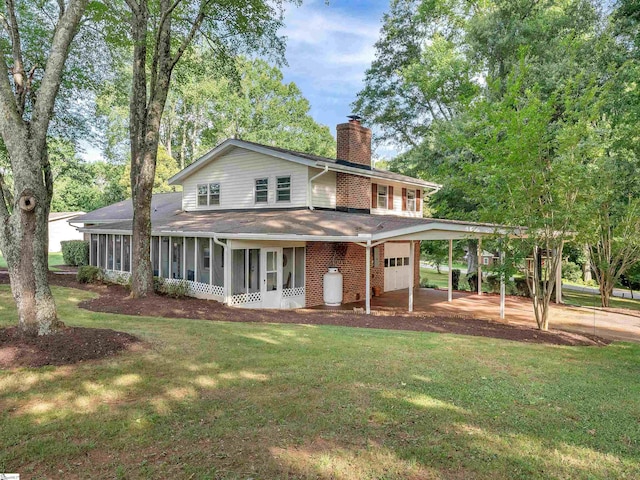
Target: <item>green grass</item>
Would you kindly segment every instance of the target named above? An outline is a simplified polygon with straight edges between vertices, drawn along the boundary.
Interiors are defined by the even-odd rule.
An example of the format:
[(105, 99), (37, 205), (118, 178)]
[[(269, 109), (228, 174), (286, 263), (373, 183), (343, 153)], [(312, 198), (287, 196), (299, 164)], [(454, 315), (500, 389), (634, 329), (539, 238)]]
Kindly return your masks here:
[[(563, 292), (563, 301), (568, 304), (571, 305), (587, 307), (601, 307), (601, 297), (599, 293), (598, 294), (585, 292), (580, 292), (564, 289)], [(623, 308), (635, 310), (640, 310), (640, 300), (624, 298), (610, 297), (610, 307), (615, 308)]]
[[(135, 333), (151, 344), (148, 350), (69, 367), (0, 371), (0, 471), (21, 472), (24, 478), (105, 478), (344, 479), (467, 478), (505, 479), (560, 478), (638, 478), (640, 474), (640, 345), (616, 343), (604, 348), (553, 347), (453, 335), (316, 326), (228, 323), (97, 314), (76, 308), (77, 303), (92, 293), (54, 287), (61, 319), (71, 325), (111, 328)], [(17, 321), (7, 285), (0, 287), (0, 327)]]
[[(60, 270), (54, 267), (65, 264), (63, 258), (62, 253), (58, 252), (49, 253), (49, 270), (54, 271)], [(5, 259), (0, 254), (0, 268), (8, 268)]]

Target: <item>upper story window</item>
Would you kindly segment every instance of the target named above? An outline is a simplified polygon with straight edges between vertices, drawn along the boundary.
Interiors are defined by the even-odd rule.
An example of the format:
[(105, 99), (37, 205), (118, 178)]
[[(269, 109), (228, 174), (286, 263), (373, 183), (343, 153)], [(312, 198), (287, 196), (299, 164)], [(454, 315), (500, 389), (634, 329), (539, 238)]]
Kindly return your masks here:
[(287, 201), (291, 200), (291, 176), (284, 176), (282, 177), (276, 177), (276, 199), (278, 202)]
[(407, 192), (407, 209), (410, 211), (416, 211), (416, 191), (414, 190), (408, 189)]
[(198, 184), (197, 187), (198, 206), (220, 205), (220, 183), (216, 182), (215, 183), (203, 184)]
[(255, 179), (255, 203), (268, 203), (268, 178)]
[(387, 207), (387, 203), (388, 187), (383, 185), (378, 185), (377, 188), (377, 208), (382, 209), (386, 209)]

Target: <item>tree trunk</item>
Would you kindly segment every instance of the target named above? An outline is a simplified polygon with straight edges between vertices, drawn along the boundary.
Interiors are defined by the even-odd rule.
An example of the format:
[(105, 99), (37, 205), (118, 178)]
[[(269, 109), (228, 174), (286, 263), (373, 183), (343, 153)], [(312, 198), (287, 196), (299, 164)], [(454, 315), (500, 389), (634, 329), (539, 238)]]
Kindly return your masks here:
[[(133, 232), (132, 245), (132, 270), (131, 297), (136, 298), (144, 297), (153, 293), (153, 270), (150, 257), (151, 219), (151, 205), (153, 181), (153, 176), (151, 176), (150, 184), (143, 188), (137, 187), (132, 199), (134, 205), (133, 212), (133, 219), (132, 228)], [(146, 183), (149, 183), (149, 179), (145, 178)]]
[(584, 250), (585, 254), (585, 261), (583, 265), (583, 282), (587, 283), (592, 281), (592, 270), (590, 256), (590, 249), (588, 245), (586, 245)]
[(0, 237), (0, 246), (7, 262), (12, 292), (18, 311), (18, 328), (25, 335), (34, 336), (55, 333), (63, 324), (58, 320), (55, 303), (48, 282), (48, 218), (50, 207), (52, 185), (50, 176), (44, 175), (41, 169), (44, 153), (32, 151), (28, 140), (22, 152), (14, 154), (12, 160), (16, 197), (11, 214)]

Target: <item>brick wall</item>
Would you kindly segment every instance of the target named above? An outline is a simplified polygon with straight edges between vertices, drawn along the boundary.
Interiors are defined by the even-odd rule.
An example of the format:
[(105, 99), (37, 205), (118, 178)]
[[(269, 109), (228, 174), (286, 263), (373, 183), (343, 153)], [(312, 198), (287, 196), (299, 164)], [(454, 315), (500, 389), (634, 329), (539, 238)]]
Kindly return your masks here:
[(370, 166), (371, 164), (371, 130), (362, 126), (358, 120), (353, 120), (347, 123), (338, 124), (336, 128), (337, 138), (337, 159)]
[[(323, 304), (323, 278), (329, 266), (337, 266), (343, 277), (343, 303), (349, 303), (364, 300), (366, 291), (365, 272), (365, 248), (361, 246), (347, 243), (307, 242), (306, 251), (305, 282), (306, 306), (311, 307)], [(371, 249), (371, 287), (378, 286), (384, 291), (384, 244)], [(420, 244), (416, 241), (415, 248), (414, 287), (419, 288), (419, 266)], [(373, 267), (374, 255), (374, 249), (379, 249), (379, 257), (380, 261), (378, 267)]]
[(336, 175), (336, 207), (339, 209), (350, 209), (365, 210), (369, 211), (371, 206), (371, 178), (362, 177), (338, 172)]

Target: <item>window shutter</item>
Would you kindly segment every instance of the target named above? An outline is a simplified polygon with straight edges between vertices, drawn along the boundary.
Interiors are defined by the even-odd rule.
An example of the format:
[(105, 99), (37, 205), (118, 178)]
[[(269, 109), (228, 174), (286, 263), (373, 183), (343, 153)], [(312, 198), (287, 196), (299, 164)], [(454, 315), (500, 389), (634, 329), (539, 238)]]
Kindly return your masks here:
[(402, 209), (403, 211), (407, 210), (407, 190), (406, 188), (402, 188)]
[(393, 210), (394, 206), (393, 205), (393, 199), (394, 201), (393, 194), (393, 190), (394, 192), (393, 186), (389, 186), (388, 189), (388, 194), (387, 207), (389, 210)]
[(416, 211), (420, 211), (421, 207), (421, 189), (417, 188), (419, 189), (416, 189)]
[(371, 204), (371, 208), (377, 208), (377, 184), (373, 183), (372, 184), (372, 193)]

